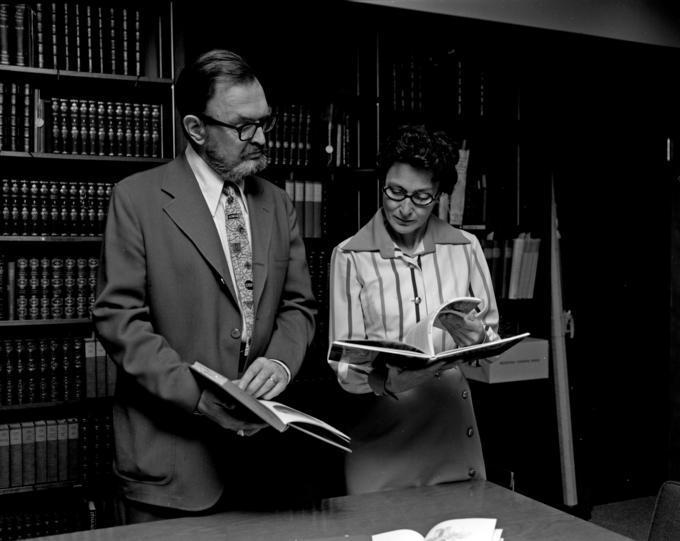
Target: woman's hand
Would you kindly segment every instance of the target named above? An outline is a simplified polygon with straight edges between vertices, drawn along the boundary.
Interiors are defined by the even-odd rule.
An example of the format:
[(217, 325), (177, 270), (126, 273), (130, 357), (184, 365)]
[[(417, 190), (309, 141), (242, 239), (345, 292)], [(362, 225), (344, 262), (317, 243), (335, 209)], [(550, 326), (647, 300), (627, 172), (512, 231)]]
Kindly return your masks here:
[(441, 313), (438, 319), (459, 346), (468, 346), (483, 343), (486, 338), (486, 334), (483, 322), (477, 318), (477, 313), (474, 309), (467, 313), (455, 312), (457, 311), (449, 310)]

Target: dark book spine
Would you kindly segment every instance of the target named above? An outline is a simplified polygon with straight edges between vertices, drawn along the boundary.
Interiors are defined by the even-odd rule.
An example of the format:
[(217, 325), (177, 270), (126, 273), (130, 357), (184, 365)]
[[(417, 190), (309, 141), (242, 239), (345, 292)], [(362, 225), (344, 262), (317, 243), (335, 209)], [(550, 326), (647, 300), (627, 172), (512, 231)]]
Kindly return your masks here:
[(0, 424), (0, 489), (9, 488), (10, 486), (10, 447), (9, 424)]
[(87, 115), (88, 137), (88, 146), (87, 153), (90, 155), (95, 155), (98, 153), (97, 146), (98, 139), (97, 120), (97, 108), (95, 100), (87, 100)]
[(59, 118), (60, 136), (62, 148), (62, 154), (71, 153), (72, 145), (72, 140), (70, 136), (69, 117), (69, 107), (68, 100), (60, 97), (59, 102)]
[(33, 109), (32, 102), (33, 92), (30, 84), (27, 83), (23, 85), (23, 98), (22, 102), (23, 106), (22, 115), (22, 133), (20, 149), (26, 152), (33, 150), (33, 128), (32, 117)]
[(62, 360), (61, 347), (58, 339), (51, 338), (49, 341), (49, 349), (48, 353), (49, 357), (49, 388), (50, 390), (49, 401), (54, 402), (63, 401), (64, 395), (62, 372)]
[(27, 360), (25, 368), (26, 374), (26, 386), (25, 390), (26, 400), (27, 403), (35, 403), (39, 402), (39, 383), (38, 379), (39, 353), (35, 339), (26, 340)]
[(38, 401), (43, 403), (49, 401), (51, 397), (51, 389), (50, 385), (51, 381), (50, 370), (50, 352), (48, 339), (44, 338), (40, 338), (38, 342)]
[(69, 107), (70, 147), (71, 154), (81, 154), (81, 145), (79, 123), (78, 125), (79, 117), (79, 109), (78, 100), (71, 98)]
[(124, 156), (130, 157), (134, 155), (133, 126), (134, 126), (133, 119), (133, 108), (131, 103), (127, 102), (124, 105)]
[(96, 11), (96, 23), (97, 47), (96, 46), (97, 54), (97, 58), (96, 71), (100, 73), (105, 73), (105, 58), (104, 47), (105, 37), (103, 15), (102, 10), (102, 6), (97, 6)]
[(114, 115), (115, 137), (115, 144), (114, 146), (115, 150), (114, 154), (117, 156), (121, 156), (125, 155), (125, 143), (124, 110), (122, 102), (116, 102), (114, 106)]
[(161, 105), (157, 104), (151, 105), (151, 139), (152, 145), (151, 156), (159, 158), (163, 156), (163, 132), (162, 128)]
[(116, 143), (115, 118), (115, 108), (113, 102), (107, 101), (106, 104), (105, 114), (106, 134), (107, 154), (110, 156), (115, 156), (117, 152)]
[(26, 6), (22, 3), (15, 5), (14, 16), (15, 55), (15, 60), (14, 64), (18, 66), (25, 66), (24, 41), (25, 37), (24, 36), (25, 28), (24, 24), (25, 10)]
[(34, 485), (36, 481), (35, 458), (35, 426), (33, 421), (26, 421), (21, 423), (22, 437), (22, 484), (25, 486), (30, 486)]
[(140, 31), (141, 27), (141, 13), (139, 8), (134, 8), (134, 70), (133, 74), (137, 76), (141, 76), (141, 35)]
[(9, 110), (9, 139), (7, 148), (14, 151), (18, 149), (17, 136), (18, 138), (18, 85), (15, 83), (10, 83)]
[(4, 405), (13, 405), (18, 404), (16, 392), (16, 377), (15, 379), (16, 354), (13, 341), (9, 339), (5, 339), (2, 344), (4, 354), (6, 382), (4, 386)]
[(50, 59), (49, 67), (56, 69), (60, 69), (59, 56), (59, 46), (58, 44), (59, 38), (57, 30), (57, 19), (58, 15), (57, 10), (57, 3), (51, 3), (49, 11), (50, 45), (49, 57)]
[[(76, 259), (72, 257), (64, 257), (64, 317), (67, 319), (72, 319), (76, 317)], [(78, 215), (76, 211), (76, 221)]]
[(10, 448), (10, 486), (15, 487), (23, 486), (23, 478), (22, 450), (21, 427), (20, 423), (11, 423), (9, 426)]
[(8, 20), (9, 16), (8, 12), (9, 6), (7, 3), (0, 3), (0, 64), (4, 64), (6, 65), (10, 63), (9, 50), (9, 29)]
[(104, 101), (96, 101), (96, 114), (97, 136), (97, 155), (102, 156), (108, 154), (107, 141), (107, 128), (105, 106)]
[(63, 34), (63, 46), (62, 59), (64, 70), (70, 70), (74, 69), (72, 64), (73, 46), (72, 40), (73, 38), (70, 27), (70, 18), (69, 13), (72, 8), (69, 3), (66, 2), (62, 4), (63, 13), (62, 22), (63, 26), (62, 30)]
[(16, 389), (16, 404), (26, 404), (26, 377), (27, 351), (24, 342), (20, 339), (16, 339), (14, 342), (15, 354), (15, 362), (14, 373)]
[(151, 157), (151, 107), (147, 104), (142, 104), (142, 157)]
[(60, 120), (61, 122), (60, 109), (60, 98), (52, 97), (50, 101), (50, 111), (51, 133), (51, 140), (49, 146), (52, 153), (63, 153), (63, 141), (61, 138), (61, 127)]
[(28, 276), (27, 274), (28, 262), (27, 258), (20, 257), (16, 261), (16, 294), (15, 301), (16, 311), (15, 315), (17, 320), (24, 320), (28, 319), (28, 295), (27, 291), (28, 285)]
[(133, 156), (137, 157), (141, 156), (143, 152), (142, 129), (142, 109), (140, 104), (135, 103), (133, 106)]
[(36, 33), (35, 31), (37, 45), (36, 62), (37, 67), (41, 68), (45, 68), (45, 52), (44, 23), (43, 4), (39, 2), (35, 4), (35, 17)]
[(5, 84), (0, 80), (0, 152), (5, 145), (5, 120), (4, 122), (5, 114)]
[(36, 484), (42, 484), (47, 482), (47, 462), (46, 439), (46, 425), (44, 420), (37, 420), (34, 422), (35, 428), (35, 464), (36, 474), (35, 478)]
[(108, 21), (109, 25), (109, 44), (111, 51), (109, 71), (114, 74), (118, 73), (116, 63), (117, 65), (118, 50), (116, 41), (117, 41), (117, 32), (116, 9), (113, 7), (109, 7), (109, 17)]
[(86, 71), (83, 67), (84, 58), (86, 58), (85, 54), (81, 54), (82, 46), (84, 42), (81, 38), (81, 31), (82, 27), (81, 22), (80, 3), (74, 3), (72, 8), (73, 12), (72, 17), (72, 22), (74, 38), (74, 69), (78, 71)]
[(91, 146), (89, 135), (90, 131), (88, 121), (89, 120), (88, 113), (88, 102), (84, 99), (78, 100), (79, 106), (79, 121), (78, 119), (80, 130), (79, 136), (80, 144), (80, 154), (89, 154), (89, 150)]
[(121, 54), (121, 70), (124, 75), (128, 75), (130, 73), (128, 61), (129, 48), (128, 39), (128, 34), (129, 30), (128, 25), (128, 7), (121, 7), (121, 45), (122, 49)]
[(91, 73), (94, 71), (94, 64), (93, 47), (94, 43), (93, 39), (94, 37), (92, 15), (92, 6), (88, 5), (85, 8), (85, 17), (86, 39), (86, 55), (87, 61), (86, 66), (86, 70)]

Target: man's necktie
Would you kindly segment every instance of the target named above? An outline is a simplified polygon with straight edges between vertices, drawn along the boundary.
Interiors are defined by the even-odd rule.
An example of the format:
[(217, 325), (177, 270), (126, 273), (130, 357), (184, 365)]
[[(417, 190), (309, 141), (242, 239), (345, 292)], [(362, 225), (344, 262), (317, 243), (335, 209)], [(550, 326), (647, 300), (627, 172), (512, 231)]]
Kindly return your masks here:
[(236, 187), (230, 182), (225, 182), (223, 190), (226, 196), (225, 203), (225, 217), (227, 237), (234, 276), (244, 323), (247, 340), (245, 346), (245, 355), (248, 354), (252, 334), (253, 320), (253, 291), (252, 254), (244, 217), (241, 206), (238, 200), (239, 196)]

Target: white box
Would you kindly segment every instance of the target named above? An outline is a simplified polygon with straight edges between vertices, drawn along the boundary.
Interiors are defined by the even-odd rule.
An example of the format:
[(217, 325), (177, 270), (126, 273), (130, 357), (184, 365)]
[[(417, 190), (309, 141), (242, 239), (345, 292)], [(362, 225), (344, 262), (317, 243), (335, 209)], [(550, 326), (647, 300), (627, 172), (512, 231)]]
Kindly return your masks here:
[(481, 361), (477, 367), (475, 362), (471, 365), (461, 364), (461, 370), (468, 379), (489, 383), (497, 383), (548, 378), (549, 371), (548, 360), (548, 341), (544, 339), (528, 337), (497, 357), (494, 362)]

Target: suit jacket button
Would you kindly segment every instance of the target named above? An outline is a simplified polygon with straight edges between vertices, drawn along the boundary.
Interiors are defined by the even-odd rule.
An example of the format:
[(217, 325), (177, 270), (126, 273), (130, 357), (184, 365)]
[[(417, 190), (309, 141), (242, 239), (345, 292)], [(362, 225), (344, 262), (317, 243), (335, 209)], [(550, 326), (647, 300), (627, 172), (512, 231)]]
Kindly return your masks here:
[(473, 468), (469, 468), (468, 472), (468, 476), (472, 478), (473, 477), (476, 475), (476, 470)]
[(236, 328), (232, 330), (231, 333), (232, 338), (237, 339), (239, 339), (241, 336), (241, 331), (238, 329)]
[(472, 427), (468, 427), (466, 431), (466, 433), (468, 437), (472, 437), (474, 434), (474, 429)]

